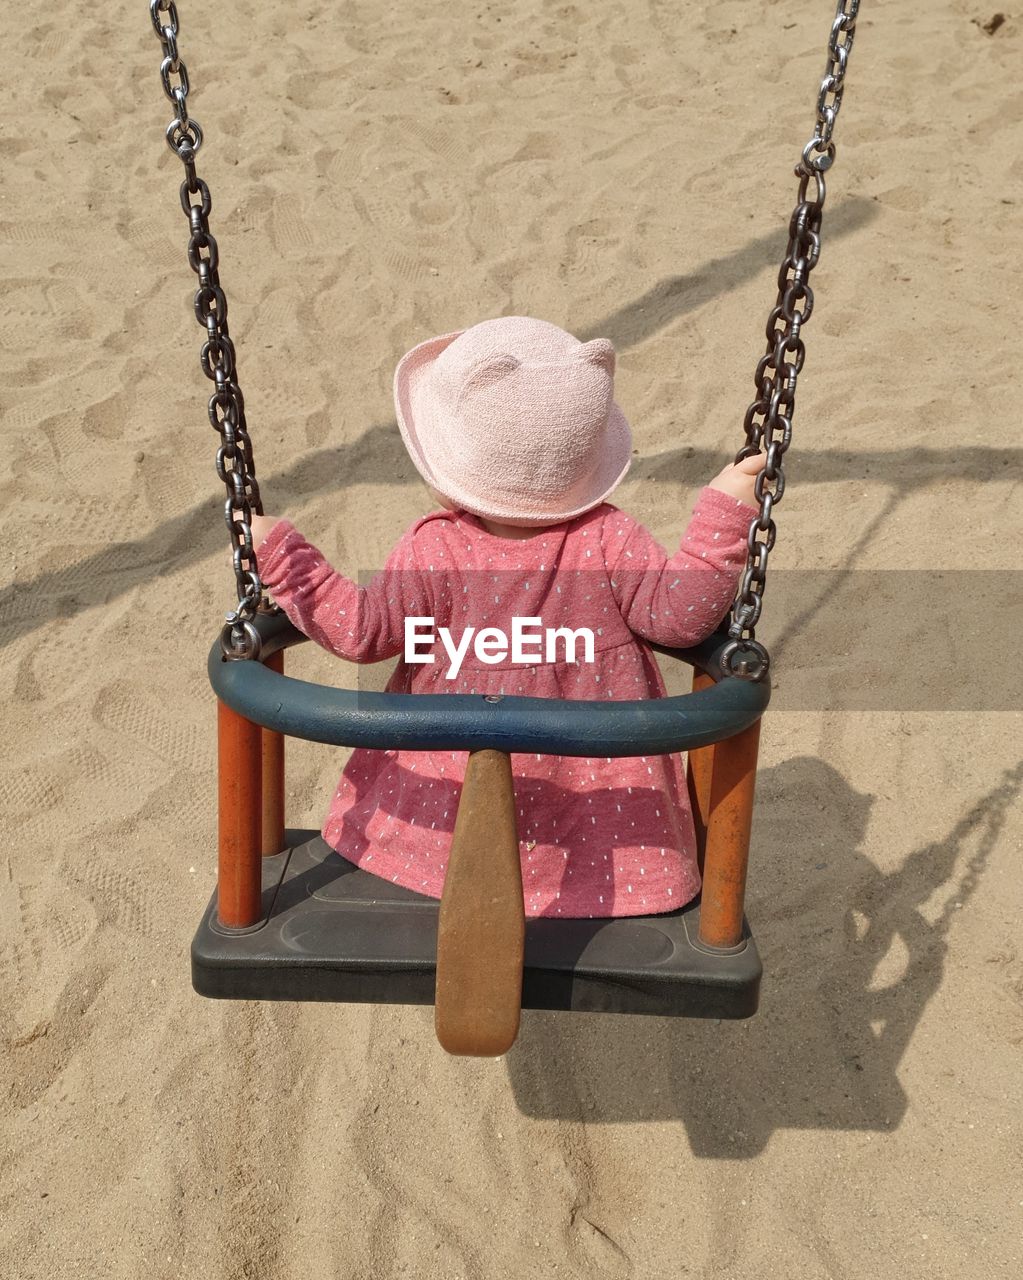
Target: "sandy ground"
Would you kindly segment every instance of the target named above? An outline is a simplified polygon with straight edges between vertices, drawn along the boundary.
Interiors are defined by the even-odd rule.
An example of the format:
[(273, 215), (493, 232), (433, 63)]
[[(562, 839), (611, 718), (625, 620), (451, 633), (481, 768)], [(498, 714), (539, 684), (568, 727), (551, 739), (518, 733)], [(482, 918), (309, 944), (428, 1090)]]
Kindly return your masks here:
[[(526, 1013), (517, 1046), (501, 1061), (450, 1059), (434, 1041), (431, 1009), (217, 1003), (191, 991), (187, 946), (215, 879), (215, 735), (205, 654), (233, 593), (201, 373), (177, 163), (162, 139), (169, 116), (146, 5), (80, 7), (61, 2), (4, 13), (5, 85), (0, 202), (2, 483), (3, 856), (0, 865), (2, 1108), (0, 1271), (5, 1277), (253, 1277), (294, 1280), (489, 1277), (991, 1278), (1019, 1275), (1023, 1218), (1021, 1167), (1020, 688), (1015, 626), (1020, 536), (1018, 299), (1023, 294), (1021, 18), (991, 24), (993, 0), (864, 3), (840, 121), (786, 496), (762, 633), (777, 646), (778, 690), (765, 728), (748, 909), (767, 966), (759, 1016), (741, 1025)], [(393, 364), (414, 342), (500, 313), (532, 313), (619, 348), (618, 396), (635, 426), (638, 459), (617, 500), (673, 544), (697, 489), (737, 446), (795, 191), (791, 168), (810, 131), (832, 3), (434, 3), (184, 3), (180, 42), (206, 144), (202, 153), (266, 509), (289, 515), (349, 572), (378, 565), (411, 517), (430, 508), (393, 427)], [(340, 753), (297, 742), (289, 755), (289, 823), (317, 827), (341, 763)], [(341, 685), (351, 672), (306, 645), (301, 673)]]

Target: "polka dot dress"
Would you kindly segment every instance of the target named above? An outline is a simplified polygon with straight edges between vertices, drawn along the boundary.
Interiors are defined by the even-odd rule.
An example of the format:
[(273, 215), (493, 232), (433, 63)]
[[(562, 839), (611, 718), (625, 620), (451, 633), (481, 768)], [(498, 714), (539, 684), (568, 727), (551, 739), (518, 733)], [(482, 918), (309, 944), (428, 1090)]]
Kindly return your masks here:
[[(383, 570), (365, 587), (336, 572), (288, 520), (277, 521), (257, 551), (262, 580), (293, 623), (315, 642), (352, 662), (374, 662), (403, 653), (406, 617), (432, 618), (434, 642), (420, 641), (418, 652), (434, 661), (399, 662), (386, 688), (393, 692), (524, 695), (558, 699), (633, 700), (664, 696), (663, 681), (646, 640), (679, 648), (695, 644), (711, 633), (730, 607), (744, 561), (747, 530), (756, 510), (714, 489), (704, 488), (676, 554), (669, 556), (642, 525), (606, 502), (572, 521), (515, 541), (491, 534), (474, 515), (441, 511), (418, 520), (403, 535)], [(679, 756), (595, 758), (518, 754), (512, 755), (526, 914), (531, 917), (595, 917), (655, 914), (685, 905), (699, 890), (693, 822)], [(321, 834), (341, 856), (379, 877), (436, 898), (441, 895), (467, 753), (355, 749), (332, 799)], [(457, 645), (468, 628), (496, 628), (511, 637), (513, 617), (541, 619), (520, 662), (509, 655), (487, 663), (470, 642), (457, 672), (438, 630), (446, 626)], [(593, 633), (592, 662), (578, 640), (573, 656), (563, 635), (548, 649), (550, 632), (584, 629)]]

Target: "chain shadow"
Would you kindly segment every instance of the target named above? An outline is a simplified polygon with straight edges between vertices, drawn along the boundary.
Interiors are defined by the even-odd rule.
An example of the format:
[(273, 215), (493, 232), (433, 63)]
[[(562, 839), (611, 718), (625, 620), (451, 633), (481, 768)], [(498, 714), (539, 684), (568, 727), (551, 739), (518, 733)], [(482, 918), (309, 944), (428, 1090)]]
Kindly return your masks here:
[[(215, 492), (208, 497), (155, 526), (143, 537), (115, 543), (75, 562), (5, 586), (0, 593), (0, 648), (54, 621), (71, 618), (158, 578), (192, 566), (223, 552), (228, 543), (222, 516), (224, 500)], [(611, 337), (620, 351), (638, 344), (689, 312), (781, 261), (788, 230), (780, 228), (706, 264), (692, 275), (664, 277), (643, 294), (591, 326), (592, 333)], [(256, 443), (257, 474), (266, 505), (270, 511), (285, 511), (302, 498), (363, 484), (411, 486), (419, 483), (393, 421), (373, 425), (351, 443), (309, 453), (287, 468), (263, 475), (258, 469), (258, 431)], [(880, 212), (875, 202), (861, 197), (847, 197), (828, 212), (828, 234), (844, 237), (871, 222)], [(702, 451), (697, 465), (717, 468), (727, 457), (727, 452)], [(230, 577), (224, 574), (225, 597), (230, 594)], [(67, 505), (73, 508), (73, 495), (66, 496)], [(211, 466), (211, 490), (216, 485)]]
[[(618, 350), (625, 350), (646, 340), (684, 314), (700, 307), (746, 282), (762, 269), (773, 268), (776, 274), (788, 244), (788, 218), (783, 225), (750, 241), (741, 248), (708, 261), (695, 272), (682, 276), (665, 277), (633, 301), (577, 333), (582, 341), (601, 336), (609, 338)], [(827, 253), (827, 242), (832, 238), (842, 238), (868, 225), (879, 215), (880, 208), (876, 200), (855, 196), (848, 196), (826, 207), (822, 228), (822, 257)], [(774, 300), (773, 296), (764, 308), (765, 321)]]
[[(560, 1015), (524, 1010), (519, 1040), (504, 1060), (518, 1107), (528, 1117), (604, 1123), (681, 1120), (695, 1155), (706, 1158), (752, 1158), (778, 1129), (886, 1130), (900, 1122), (908, 1104), (897, 1071), (917, 1023), (942, 981), (952, 921), (973, 895), (1023, 782), (1022, 760), (964, 814), (944, 839), (919, 847), (894, 871), (883, 874), (861, 848), (874, 797), (855, 791), (836, 770), (814, 758), (801, 756), (762, 772), (748, 910), (766, 964), (761, 1010), (749, 1023), (709, 1023), (627, 1015)], [(902, 954), (902, 975), (875, 985), (874, 972)], [(937, 893), (945, 897), (934, 916), (926, 906)]]
[[(889, 490), (883, 504), (863, 527), (836, 567), (821, 577), (824, 585), (816, 597), (782, 618), (781, 625), (770, 629), (768, 644), (775, 670), (780, 670), (787, 650), (828, 602), (847, 585), (861, 554), (910, 495), (947, 483), (951, 456), (946, 450), (925, 448), (915, 450), (895, 450), (882, 454), (842, 450), (801, 453), (795, 466), (787, 465), (786, 472), (790, 483), (815, 485), (858, 479), (885, 483)], [(1004, 449), (975, 446), (967, 450), (960, 477), (980, 484), (1004, 477), (1019, 450), (1008, 446)], [(700, 466), (700, 450), (685, 448), (656, 454), (640, 463), (638, 479), (668, 482), (694, 461)], [(884, 466), (884, 478), (871, 474), (872, 467)]]
[[(112, 544), (72, 564), (6, 585), (0, 592), (0, 648), (55, 621), (69, 619), (160, 578), (217, 557), (226, 560), (227, 539), (221, 500), (211, 497), (160, 523), (143, 537)], [(351, 444), (313, 451), (286, 468), (259, 478), (263, 492), (272, 496), (271, 511), (286, 512), (311, 496), (359, 484), (410, 486), (419, 480), (404, 450), (395, 423), (374, 425)], [(886, 471), (883, 482), (891, 489), (888, 502), (856, 542), (858, 548), (906, 496), (946, 481), (953, 456), (957, 477), (982, 483), (1004, 476), (1010, 450), (974, 446), (959, 450), (917, 449), (894, 450), (884, 455)], [(678, 483), (680, 474), (709, 475), (727, 460), (726, 452), (686, 447), (638, 459), (632, 476), (627, 480), (621, 505), (627, 507), (629, 490), (640, 483)], [(800, 457), (796, 482), (815, 485), (863, 479), (879, 458), (875, 451), (819, 450)], [(790, 622), (781, 638), (782, 645), (814, 611), (819, 601)], [(231, 574), (222, 569), (225, 607), (233, 602)], [(853, 560), (855, 548), (846, 556), (846, 568)], [(338, 566), (354, 573), (360, 566)]]

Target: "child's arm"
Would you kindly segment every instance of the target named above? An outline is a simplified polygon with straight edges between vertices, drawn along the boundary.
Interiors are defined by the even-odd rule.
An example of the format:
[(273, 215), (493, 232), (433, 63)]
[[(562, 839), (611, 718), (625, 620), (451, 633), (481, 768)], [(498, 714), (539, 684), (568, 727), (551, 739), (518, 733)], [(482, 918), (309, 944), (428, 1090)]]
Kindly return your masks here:
[(401, 652), (404, 646), (404, 617), (429, 613), (428, 602), (413, 550), (413, 528), (409, 529), (393, 550), (383, 570), (363, 587), (333, 569), (321, 552), (306, 540), (288, 520), (254, 516), (253, 538), (261, 580), (294, 625), (313, 641), (341, 658), (360, 663), (377, 662)]
[(701, 491), (678, 550), (670, 557), (644, 527), (620, 512), (605, 521), (606, 561), (615, 598), (626, 624), (635, 633), (652, 642), (681, 649), (698, 643), (713, 633), (733, 601), (746, 558), (748, 529), (758, 510), (722, 488), (707, 486)]

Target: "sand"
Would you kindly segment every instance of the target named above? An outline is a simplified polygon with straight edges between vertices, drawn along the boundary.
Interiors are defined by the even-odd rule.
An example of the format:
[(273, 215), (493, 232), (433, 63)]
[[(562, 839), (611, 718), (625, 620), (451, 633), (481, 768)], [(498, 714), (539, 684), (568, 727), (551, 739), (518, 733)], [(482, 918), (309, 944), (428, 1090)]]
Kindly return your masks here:
[[(187, 947), (215, 881), (215, 720), (205, 656), (233, 593), (180, 207), (180, 166), (162, 139), (169, 118), (147, 6), (33, 6), (6, 14), (0, 206), (2, 483), (3, 858), (0, 867), (2, 1109), (0, 1275), (11, 1278), (258, 1277), (262, 1280), (521, 1277), (992, 1279), (1019, 1275), (1023, 1216), (1020, 1097), (1023, 1020), (1020, 853), (1019, 537), (1019, 346), (1023, 187), (1020, 17), (993, 24), (991, 3), (864, 3), (841, 112), (793, 443), (762, 633), (776, 647), (777, 691), (765, 725), (747, 909), (766, 965), (760, 1013), (742, 1024), (526, 1012), (517, 1046), (500, 1061), (449, 1058), (434, 1041), (431, 1009), (208, 1002), (191, 991)], [(636, 430), (636, 463), (617, 499), (667, 544), (678, 539), (696, 490), (737, 448), (796, 188), (791, 169), (811, 129), (831, 3), (393, 4), (184, 3), (180, 42), (206, 144), (200, 154), (267, 511), (288, 515), (348, 572), (375, 567), (428, 499), (399, 443), (389, 391), (395, 360), (416, 342), (496, 314), (531, 313), (618, 346), (617, 394)], [(288, 764), (288, 823), (318, 826), (344, 753), (295, 742)], [(352, 671), (307, 645), (295, 665), (307, 679), (344, 684)]]

